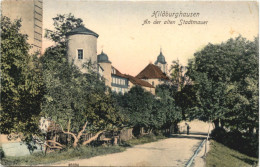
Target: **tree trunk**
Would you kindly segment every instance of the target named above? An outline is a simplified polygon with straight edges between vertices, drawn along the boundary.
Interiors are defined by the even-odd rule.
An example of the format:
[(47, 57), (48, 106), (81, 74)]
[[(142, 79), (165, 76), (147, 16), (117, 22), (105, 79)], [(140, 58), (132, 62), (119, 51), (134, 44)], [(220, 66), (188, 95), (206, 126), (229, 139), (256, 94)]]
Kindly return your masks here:
[(222, 120), (220, 120), (221, 128), (224, 128), (225, 125), (224, 120), (220, 119)]
[(219, 119), (214, 120), (213, 122), (215, 126), (215, 128), (219, 128)]

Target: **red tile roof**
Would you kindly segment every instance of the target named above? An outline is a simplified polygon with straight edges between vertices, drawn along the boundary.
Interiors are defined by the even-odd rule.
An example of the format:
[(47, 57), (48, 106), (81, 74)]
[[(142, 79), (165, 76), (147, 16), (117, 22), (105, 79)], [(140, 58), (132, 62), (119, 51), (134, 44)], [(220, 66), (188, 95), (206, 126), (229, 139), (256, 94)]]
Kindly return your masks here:
[(147, 65), (136, 77), (136, 78), (143, 79), (162, 79), (169, 80), (169, 78), (165, 75), (167, 74), (163, 73), (159, 67), (150, 63), (150, 64)]
[(135, 85), (137, 85), (147, 87), (154, 88), (154, 86), (153, 86), (149, 83), (148, 82), (137, 78), (130, 75), (126, 75), (125, 73), (125, 75), (129, 80), (131, 82)]
[(112, 68), (114, 68), (116, 72), (115, 74), (112, 74), (120, 77), (126, 78), (135, 85), (137, 85), (147, 87), (154, 88), (154, 86), (153, 86), (149, 83), (148, 82), (137, 78), (133, 76), (127, 74), (123, 74), (118, 70), (114, 67), (112, 65)]

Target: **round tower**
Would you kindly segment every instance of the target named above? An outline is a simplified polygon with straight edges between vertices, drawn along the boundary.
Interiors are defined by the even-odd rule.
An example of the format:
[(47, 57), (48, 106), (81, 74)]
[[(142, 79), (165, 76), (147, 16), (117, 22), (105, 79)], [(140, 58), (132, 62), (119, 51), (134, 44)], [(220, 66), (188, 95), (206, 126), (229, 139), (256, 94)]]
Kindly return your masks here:
[(163, 73), (167, 74), (168, 72), (167, 62), (165, 61), (165, 57), (163, 55), (161, 50), (160, 49), (160, 54), (159, 54), (155, 63), (155, 65), (159, 67)]
[(111, 63), (108, 58), (107, 54), (105, 54), (102, 50), (101, 55), (100, 53), (97, 57), (97, 60), (98, 64), (102, 67), (104, 71), (103, 72), (103, 76), (105, 79), (105, 84), (110, 87), (111, 87), (112, 78), (111, 77)]
[(88, 29), (83, 26), (76, 28), (66, 34), (68, 41), (68, 48), (67, 52), (68, 60), (69, 62), (73, 62), (76, 66), (78, 66), (81, 71), (82, 72), (86, 73), (88, 69), (84, 68), (83, 69), (83, 64), (84, 64), (90, 61), (94, 64), (98, 63), (97, 62), (97, 39), (99, 35), (96, 33)]

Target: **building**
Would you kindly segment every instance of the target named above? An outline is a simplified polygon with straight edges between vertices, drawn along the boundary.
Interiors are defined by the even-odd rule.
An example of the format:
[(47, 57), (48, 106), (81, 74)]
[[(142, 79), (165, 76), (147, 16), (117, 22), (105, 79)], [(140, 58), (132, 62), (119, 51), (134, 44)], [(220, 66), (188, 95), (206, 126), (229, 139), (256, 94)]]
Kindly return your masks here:
[(89, 72), (85, 67), (84, 69), (84, 64), (90, 61), (94, 64), (97, 64), (97, 70), (99, 74), (103, 77), (107, 86), (110, 87), (113, 92), (121, 93), (123, 94), (129, 91), (132, 87), (136, 85), (141, 86), (145, 90), (155, 95), (155, 87), (159, 84), (165, 83), (170, 79), (166, 76), (167, 70), (167, 63), (162, 53), (157, 57), (156, 65), (150, 64), (142, 71), (135, 77), (130, 75), (124, 74), (114, 67), (109, 59), (108, 55), (102, 51), (98, 56), (97, 53), (97, 39), (99, 35), (93, 31), (83, 26), (76, 28), (66, 34), (68, 42), (68, 47), (67, 54), (69, 62), (73, 63), (84, 73)]
[(12, 21), (16, 19), (21, 19), (22, 21), (21, 25), (22, 25), (20, 30), (22, 34), (27, 34), (28, 36), (28, 42), (32, 47), (30, 51), (30, 53), (41, 52), (42, 50), (42, 31), (43, 5), (43, 1), (41, 0), (2, 0), (1, 5), (1, 15), (9, 17)]
[(164, 84), (168, 84), (169, 82), (170, 81), (168, 76), (164, 73), (162, 71), (159, 67), (155, 65), (150, 63), (150, 64), (147, 65), (136, 77), (136, 78), (141, 79), (148, 82), (149, 83), (154, 87), (158, 86), (156, 85)]
[(81, 71), (82, 72), (86, 74), (87, 70), (84, 66), (86, 63), (91, 62), (92, 64), (96, 64), (97, 62), (97, 39), (99, 35), (91, 30), (88, 29), (83, 26), (74, 29), (66, 34), (66, 35), (68, 42), (68, 48), (67, 53), (69, 62), (73, 62)]
[(160, 50), (160, 53), (158, 57), (157, 58), (156, 62), (154, 64), (160, 68), (162, 72), (166, 74), (167, 76), (168, 74), (168, 65), (166, 61), (165, 62), (165, 58), (162, 53), (162, 50)]
[(145, 90), (155, 95), (155, 87), (150, 84), (150, 83), (143, 80), (137, 78), (130, 75), (124, 75), (128, 78), (129, 82), (129, 90), (134, 86), (138, 85), (139, 86), (140, 86)]
[(121, 93), (123, 94), (129, 91), (129, 81), (127, 77), (116, 69), (116, 68), (112, 66), (111, 71), (111, 75), (112, 81), (110, 85), (107, 86), (110, 86), (113, 92)]

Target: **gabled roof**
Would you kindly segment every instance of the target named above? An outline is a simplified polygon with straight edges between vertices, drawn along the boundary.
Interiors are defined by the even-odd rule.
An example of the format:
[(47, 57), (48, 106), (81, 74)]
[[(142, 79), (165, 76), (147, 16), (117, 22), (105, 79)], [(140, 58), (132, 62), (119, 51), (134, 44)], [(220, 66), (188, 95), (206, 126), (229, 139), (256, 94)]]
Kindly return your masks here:
[(133, 76), (127, 74), (123, 74), (113, 66), (111, 67), (115, 70), (115, 74), (112, 73), (112, 75), (118, 76), (121, 77), (126, 78), (132, 83), (135, 85), (137, 85), (151, 88), (155, 88), (155, 87), (151, 85), (151, 84), (146, 81), (139, 79)]
[(136, 77), (136, 78), (143, 79), (162, 79), (169, 80), (169, 78), (165, 75), (167, 74), (163, 73), (159, 67), (150, 63), (150, 64), (147, 65)]
[(147, 87), (154, 88), (154, 86), (153, 86), (149, 83), (143, 80), (137, 78), (130, 75), (126, 75), (125, 73), (125, 75), (129, 80), (131, 82), (135, 85), (137, 85)]
[(112, 67), (115, 71), (116, 73), (113, 74), (112, 72), (112, 76), (113, 75), (125, 78), (128, 78), (118, 70), (113, 66)]
[(66, 36), (78, 34), (81, 34), (92, 35), (98, 38), (99, 35), (93, 31), (89, 29), (85, 28), (87, 27), (81, 26), (79, 27), (74, 29), (67, 33)]

